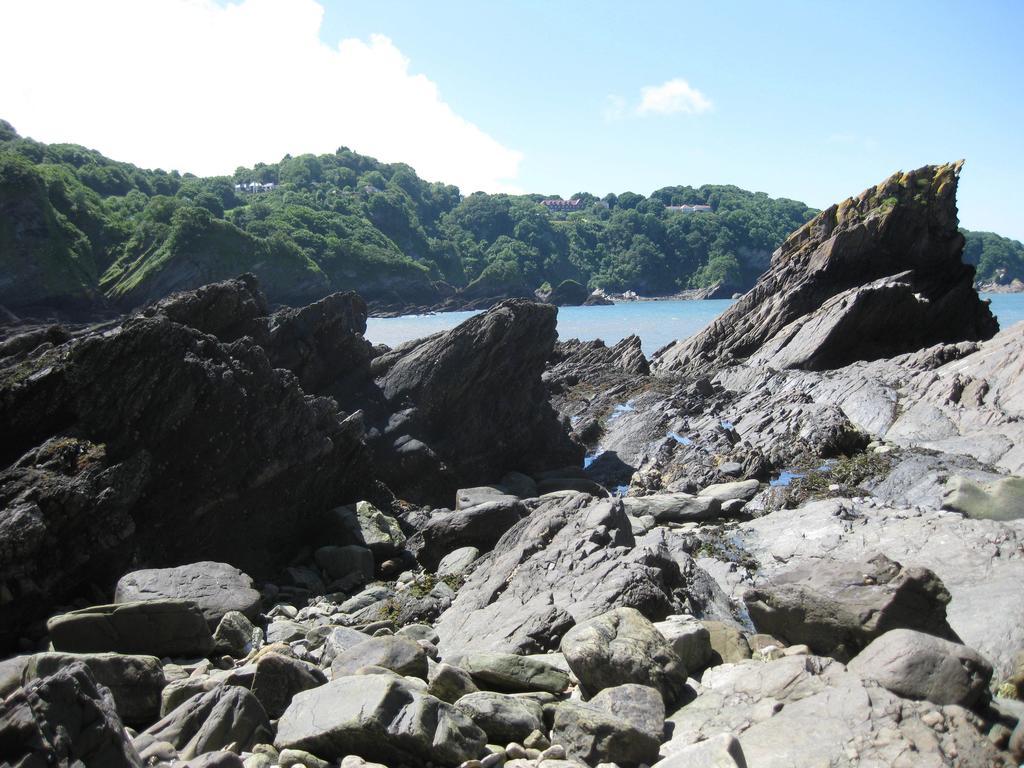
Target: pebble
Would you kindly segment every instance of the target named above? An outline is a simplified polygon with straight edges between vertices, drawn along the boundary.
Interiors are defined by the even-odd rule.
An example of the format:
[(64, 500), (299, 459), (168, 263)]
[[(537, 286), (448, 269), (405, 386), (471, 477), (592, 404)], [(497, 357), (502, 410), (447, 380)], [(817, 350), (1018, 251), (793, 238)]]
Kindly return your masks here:
[(500, 752), (494, 752), (483, 758), (480, 762), (482, 768), (495, 768), (501, 765), (505, 762), (505, 755), (504, 750)]
[(507, 744), (505, 751), (507, 760), (523, 759), (527, 759), (527, 751), (521, 744), (514, 742)]
[(540, 758), (543, 760), (549, 759), (558, 760), (562, 760), (566, 759), (566, 752), (563, 746), (556, 744), (550, 746), (541, 753)]
[(534, 749), (543, 750), (550, 746), (550, 742), (545, 734), (538, 730), (534, 730), (524, 740), (523, 745), (528, 749)]

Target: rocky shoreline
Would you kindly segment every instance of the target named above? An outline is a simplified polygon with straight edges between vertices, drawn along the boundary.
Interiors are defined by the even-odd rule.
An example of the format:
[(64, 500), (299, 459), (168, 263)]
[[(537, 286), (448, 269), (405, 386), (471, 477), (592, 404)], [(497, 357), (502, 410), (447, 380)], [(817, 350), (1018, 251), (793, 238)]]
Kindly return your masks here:
[(356, 293), (336, 294), (303, 308), (272, 311), (251, 275), (171, 296), (132, 316), (89, 327), (41, 326), (0, 340), (0, 737), (0, 762), (13, 765), (516, 768), (846, 765), (1014, 766), (1024, 758), (1024, 324), (1001, 332), (973, 288), (973, 268), (961, 264), (955, 202), (959, 163), (899, 174), (819, 215), (785, 241), (757, 286), (700, 335), (645, 357), (635, 335), (617, 343), (556, 341), (556, 307), (520, 299), (504, 300), (452, 330), (389, 349), (364, 340), (368, 307)]

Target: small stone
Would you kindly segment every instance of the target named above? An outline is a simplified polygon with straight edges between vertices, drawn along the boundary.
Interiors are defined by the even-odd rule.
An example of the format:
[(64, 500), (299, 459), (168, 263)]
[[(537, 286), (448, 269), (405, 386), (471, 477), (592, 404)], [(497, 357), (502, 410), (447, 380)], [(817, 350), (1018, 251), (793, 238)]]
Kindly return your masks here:
[(527, 759), (527, 752), (523, 745), (515, 742), (511, 742), (506, 746), (505, 751), (506, 758), (509, 760), (520, 759)]
[(550, 746), (550, 742), (547, 736), (539, 730), (533, 730), (524, 740), (523, 745), (528, 749), (536, 749), (543, 750)]
[(465, 761), (460, 764), (459, 768), (482, 768), (482, 761), (475, 759)]
[(284, 768), (290, 768), (297, 765), (306, 768), (329, 768), (329, 763), (303, 750), (291, 749), (285, 749), (280, 752), (279, 759), (279, 764)]
[(482, 768), (495, 768), (505, 762), (506, 757), (504, 751), (500, 752), (494, 752), (484, 757), (480, 762)]
[(526, 751), (526, 755), (527, 759), (531, 760), (535, 760), (539, 759), (541, 754), (541, 750), (537, 749), (532, 749), (528, 748)]
[(566, 759), (566, 752), (563, 746), (556, 744), (550, 746), (541, 753), (540, 758), (542, 760), (562, 760)]

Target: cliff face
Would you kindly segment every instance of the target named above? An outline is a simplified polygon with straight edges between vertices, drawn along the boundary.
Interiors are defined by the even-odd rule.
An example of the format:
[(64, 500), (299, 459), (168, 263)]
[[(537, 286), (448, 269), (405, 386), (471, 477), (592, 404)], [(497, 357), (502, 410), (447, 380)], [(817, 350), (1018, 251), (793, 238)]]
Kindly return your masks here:
[(695, 370), (749, 358), (756, 353), (761, 363), (779, 368), (832, 369), (857, 361), (888, 357), (937, 343), (990, 338), (999, 328), (994, 316), (973, 290), (974, 268), (961, 262), (964, 240), (957, 227), (956, 188), (963, 161), (895, 174), (873, 188), (829, 208), (792, 234), (773, 255), (771, 265), (755, 287), (703, 332), (688, 340), (674, 342), (655, 354), (657, 369), (673, 371)]

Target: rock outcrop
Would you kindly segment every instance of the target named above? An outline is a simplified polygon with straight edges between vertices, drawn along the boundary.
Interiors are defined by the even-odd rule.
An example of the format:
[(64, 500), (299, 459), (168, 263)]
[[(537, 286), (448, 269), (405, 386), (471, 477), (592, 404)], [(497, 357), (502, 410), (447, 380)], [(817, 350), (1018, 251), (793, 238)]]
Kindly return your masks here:
[(958, 231), (955, 197), (962, 161), (896, 174), (858, 196), (828, 208), (789, 237), (772, 256), (772, 265), (753, 288), (702, 333), (688, 340), (675, 342), (655, 354), (658, 369), (670, 371), (687, 371), (726, 364), (758, 354), (760, 363), (778, 368), (834, 369), (855, 361), (889, 357), (941, 342), (989, 339), (999, 328), (987, 305), (981, 302), (973, 288), (974, 268), (960, 261), (965, 238)]
[(556, 308), (516, 299), (503, 302), (484, 314), (475, 316), (451, 331), (408, 343), (373, 360), (372, 368), (379, 388), (394, 416), (383, 431), (383, 441), (397, 458), (386, 475), (389, 484), (397, 494), (415, 501), (447, 502), (458, 488), (497, 478), (511, 469), (527, 472), (559, 466), (580, 465), (584, 449), (570, 439), (548, 401), (541, 376), (556, 339)]

